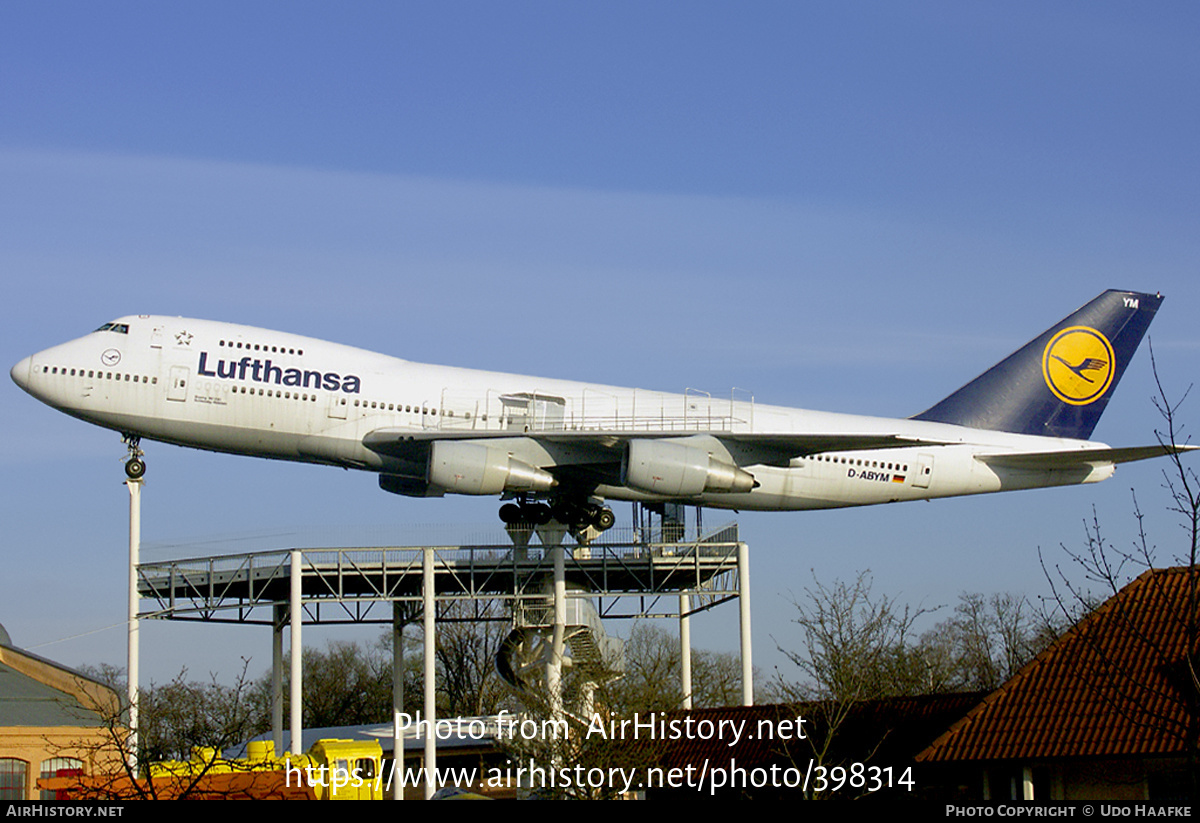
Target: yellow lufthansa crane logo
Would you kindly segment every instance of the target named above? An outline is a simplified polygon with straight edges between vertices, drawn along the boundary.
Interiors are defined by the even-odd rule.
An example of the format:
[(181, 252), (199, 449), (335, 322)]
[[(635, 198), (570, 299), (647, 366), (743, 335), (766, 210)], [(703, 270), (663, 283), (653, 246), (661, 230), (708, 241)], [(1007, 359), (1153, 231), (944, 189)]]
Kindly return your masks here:
[(1062, 330), (1054, 335), (1044, 350), (1042, 368), (1045, 382), (1055, 396), (1066, 403), (1074, 405), (1087, 405), (1102, 397), (1112, 383), (1114, 356), (1111, 344), (1098, 330), (1083, 326), (1074, 326)]

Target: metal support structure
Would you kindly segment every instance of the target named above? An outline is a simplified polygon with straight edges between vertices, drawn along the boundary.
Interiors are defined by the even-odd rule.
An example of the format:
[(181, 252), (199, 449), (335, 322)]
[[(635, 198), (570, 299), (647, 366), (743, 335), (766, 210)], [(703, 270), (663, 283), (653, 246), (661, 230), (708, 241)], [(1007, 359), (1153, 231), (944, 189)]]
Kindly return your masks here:
[(596, 684), (591, 682), (586, 682), (581, 684), (580, 707), (580, 716), (588, 718), (592, 717), (595, 711), (595, 696)]
[(404, 690), (403, 686), (404, 662), (403, 633), (404, 625), (402, 606), (401, 602), (393, 602), (393, 616), (392, 635), (393, 657), (392, 665), (393, 695), (393, 763), (392, 774), (393, 800), (404, 800), (404, 743), (401, 731), (401, 715), (404, 703)]
[(436, 655), (435, 632), (436, 609), (435, 602), (436, 586), (434, 568), (435, 548), (426, 546), (423, 550), (422, 556), (423, 562), (422, 566), (424, 681), (425, 744), (424, 749), (425, 798), (430, 800), (438, 788), (433, 778), (436, 774), (436, 738), (434, 731), (436, 716), (436, 688), (435, 671)]
[(680, 682), (682, 698), (681, 708), (688, 710), (693, 708), (692, 672), (691, 667), (690, 610), (690, 596), (686, 593), (679, 593), (679, 634), (681, 666), (680, 671)]
[(550, 658), (547, 664), (546, 680), (549, 693), (550, 718), (556, 731), (564, 721), (564, 710), (561, 685), (565, 646), (566, 612), (565, 557), (564, 547), (560, 544), (550, 549), (553, 560), (553, 595), (554, 617)]
[(290, 707), (290, 750), (295, 754), (303, 753), (302, 732), (302, 631), (303, 616), (302, 593), (302, 551), (293, 549), (290, 553), (290, 607), (289, 611), (290, 641), (290, 687), (289, 691)]
[[(138, 572), (143, 618), (271, 625), (275, 604), (292, 602), (292, 552), (302, 552), (298, 576), (303, 578), (300, 607), (305, 621), (315, 625), (363, 623), (392, 624), (391, 602), (405, 602), (412, 621), (422, 608), (423, 545), (382, 547), (279, 549), (142, 563)], [(593, 541), (583, 547), (567, 548), (564, 559), (568, 578), (579, 583), (579, 594), (593, 599), (603, 618), (677, 617), (677, 594), (690, 593), (693, 613), (705, 611), (737, 597), (737, 528), (732, 524), (701, 540), (639, 540)], [(510, 544), (444, 545), (434, 546), (435, 597), (438, 603), (487, 599), (515, 607), (547, 599), (546, 583), (554, 576), (553, 546), (533, 545), (520, 554)]]
[(272, 629), (271, 705), (272, 731), (273, 746), (276, 753), (283, 753), (283, 632), (287, 619), (287, 608), (282, 604), (276, 604), (273, 610), (274, 614)]
[(740, 639), (743, 686), (743, 706), (754, 706), (751, 621), (750, 585), (749, 580), (749, 552), (747, 544), (739, 542), (737, 555), (738, 571), (740, 630)]
[[(303, 622), (319, 625), (362, 623), (390, 624), (393, 632), (393, 717), (394, 796), (403, 796), (404, 742), (398, 730), (398, 713), (405, 711), (403, 629), (422, 614), (424, 659), (424, 760), (425, 774), (436, 774), (436, 719), (436, 634), (439, 607), (458, 602), (497, 601), (518, 615), (552, 612), (544, 660), (552, 719), (561, 722), (566, 714), (559, 688), (567, 661), (567, 643), (576, 655), (566, 585), (572, 580), (571, 598), (587, 598), (603, 620), (674, 617), (680, 620), (683, 706), (692, 705), (690, 616), (739, 598), (745, 705), (753, 705), (749, 608), (749, 556), (734, 522), (688, 539), (682, 522), (669, 521), (660, 532), (642, 522), (622, 540), (617, 529), (574, 547), (562, 546), (561, 535), (536, 533), (538, 542), (515, 549), (509, 544), (387, 546), (379, 548), (295, 548), (131, 564), (131, 628), (140, 601), (144, 618), (270, 625), (272, 629), (272, 684), (278, 699), (271, 712), (277, 752), (283, 754), (283, 627), (290, 631), (289, 752), (303, 753)], [(424, 793), (429, 797), (440, 787), (427, 779)], [(592, 696), (585, 690), (581, 703), (587, 707)], [(548, 608), (548, 584), (552, 584), (552, 610)], [(137, 535), (131, 518), (131, 551)], [(473, 619), (495, 619), (481, 614)]]
[(139, 720), (139, 669), (140, 665), (139, 636), (139, 605), (138, 572), (140, 561), (140, 497), (143, 480), (131, 478), (125, 481), (130, 496), (129, 511), (129, 547), (127, 634), (127, 695), (129, 710), (128, 764), (136, 772)]

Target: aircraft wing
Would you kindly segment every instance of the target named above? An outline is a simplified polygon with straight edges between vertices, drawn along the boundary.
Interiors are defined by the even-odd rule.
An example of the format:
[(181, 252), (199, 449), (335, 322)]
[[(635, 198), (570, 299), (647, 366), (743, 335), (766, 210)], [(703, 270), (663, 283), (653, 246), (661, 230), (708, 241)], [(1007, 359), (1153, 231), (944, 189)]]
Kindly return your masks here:
[(363, 445), (376, 453), (415, 463), (425, 461), (432, 443), (448, 441), (468, 441), (493, 444), (499, 447), (505, 441), (523, 452), (522, 445), (533, 444), (550, 454), (572, 452), (576, 458), (550, 463), (619, 463), (623, 447), (631, 440), (678, 440), (708, 438), (718, 442), (739, 465), (770, 465), (786, 467), (793, 458), (832, 451), (855, 451), (888, 448), (947, 445), (949, 441), (919, 438), (900, 434), (848, 433), (765, 434), (685, 431), (676, 432), (652, 431), (641, 432), (544, 430), (531, 432), (511, 431), (435, 430), (421, 431), (399, 428), (381, 428), (368, 433), (363, 439)]
[(1196, 450), (1200, 446), (1180, 445), (1175, 446), (1158, 444), (1150, 446), (1117, 448), (1083, 449), (1067, 451), (979, 454), (976, 459), (989, 465), (1017, 469), (1042, 470), (1067, 469), (1138, 461)]

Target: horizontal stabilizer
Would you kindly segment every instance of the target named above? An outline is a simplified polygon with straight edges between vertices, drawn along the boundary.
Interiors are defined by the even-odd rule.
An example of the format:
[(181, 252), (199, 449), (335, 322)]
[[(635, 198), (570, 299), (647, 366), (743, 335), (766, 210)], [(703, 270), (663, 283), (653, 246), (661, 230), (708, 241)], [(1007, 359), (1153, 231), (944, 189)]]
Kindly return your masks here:
[(1141, 447), (1086, 449), (1063, 451), (984, 454), (976, 455), (976, 459), (989, 465), (1017, 469), (1040, 470), (1071, 469), (1086, 466), (1132, 462), (1200, 449), (1200, 446), (1178, 446), (1154, 445)]

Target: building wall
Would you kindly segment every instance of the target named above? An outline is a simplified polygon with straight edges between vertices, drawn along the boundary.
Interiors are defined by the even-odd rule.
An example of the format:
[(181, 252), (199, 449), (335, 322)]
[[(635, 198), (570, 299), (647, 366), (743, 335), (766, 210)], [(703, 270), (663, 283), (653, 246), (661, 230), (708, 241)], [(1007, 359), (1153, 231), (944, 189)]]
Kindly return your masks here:
[[(98, 771), (119, 769), (121, 762), (120, 747), (116, 736), (123, 734), (120, 725), (120, 700), (116, 692), (71, 670), (14, 647), (0, 644), (0, 662), (15, 672), (61, 694), (65, 705), (72, 708), (73, 714), (68, 722), (42, 726), (0, 726), (0, 766), (9, 765), (13, 759), (25, 763), (23, 786), (0, 790), (0, 797), (8, 798), (20, 793), (19, 799), (39, 799), (41, 795), (37, 785), (44, 764), (55, 758), (78, 760), (85, 774), (94, 774)], [(28, 704), (33, 709), (28, 715), (19, 711), (5, 717), (6, 722), (47, 721), (52, 717), (61, 720), (61, 712), (50, 711), (39, 713), (37, 706), (45, 705), (41, 697)]]
[(56, 758), (69, 758), (80, 761), (85, 774), (96, 774), (98, 767), (113, 768), (120, 760), (116, 745), (107, 730), (94, 727), (56, 727), (0, 727), (0, 758), (9, 758), (22, 761), (26, 764), (25, 785), (21, 799), (35, 800), (41, 797), (37, 784), (44, 762)]

